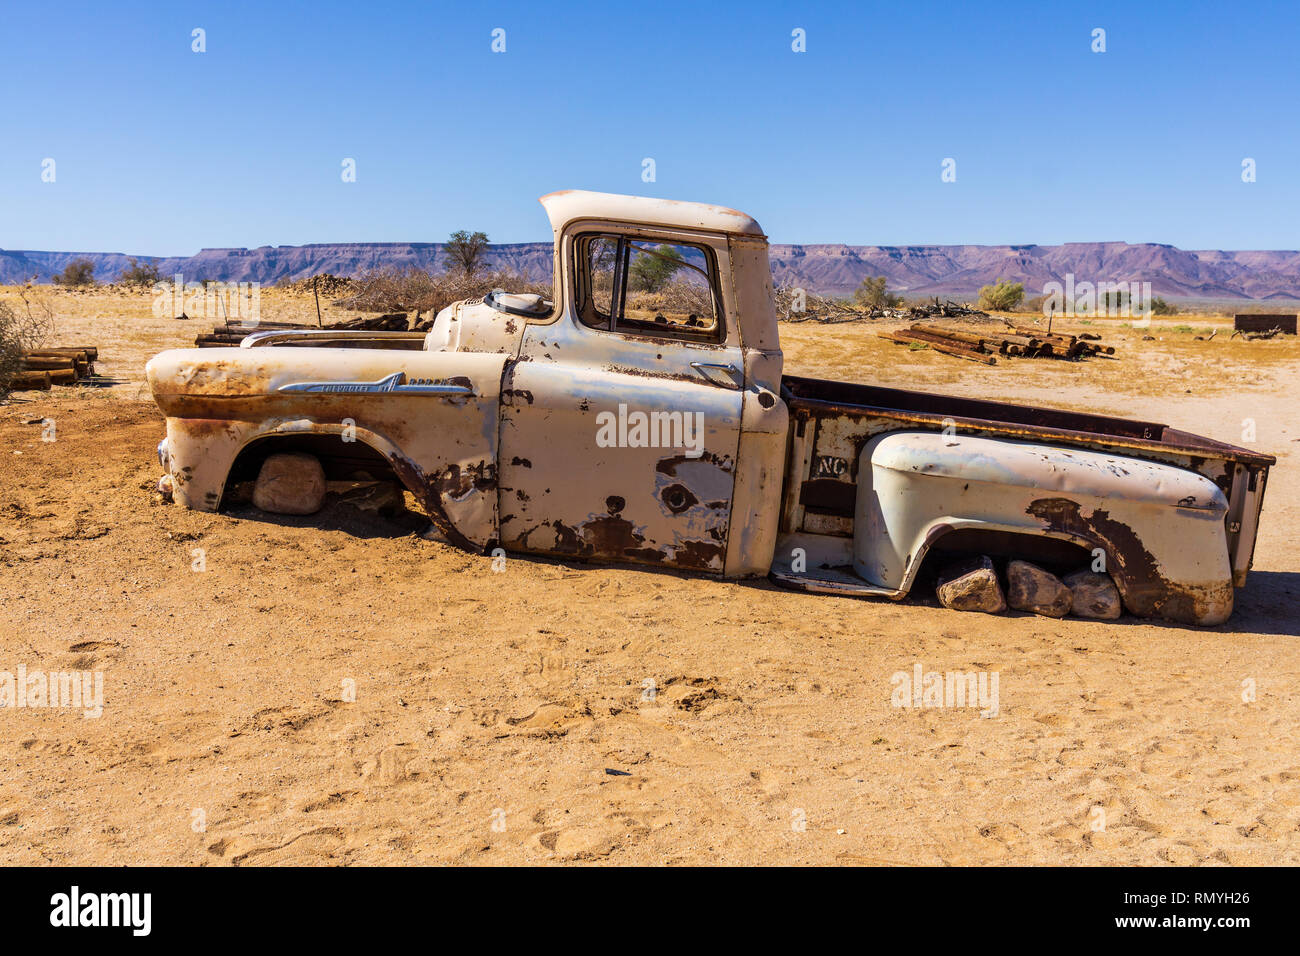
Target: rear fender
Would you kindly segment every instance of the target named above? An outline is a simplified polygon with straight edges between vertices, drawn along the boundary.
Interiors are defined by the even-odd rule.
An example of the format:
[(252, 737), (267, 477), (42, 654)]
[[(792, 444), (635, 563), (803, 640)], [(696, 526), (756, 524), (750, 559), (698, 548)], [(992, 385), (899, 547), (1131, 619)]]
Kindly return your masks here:
[(1069, 450), (1032, 443), (928, 432), (892, 432), (867, 442), (860, 459), (854, 545), (854, 572), (874, 585), (908, 590), (926, 554), (945, 535), (960, 528), (1054, 537), (1101, 553), (1129, 611), (1135, 615), (1201, 625), (1221, 624), (1232, 613), (1233, 593), (1225, 526), (1227, 502), (1218, 486), (1204, 476), (1168, 465), (1084, 450)]

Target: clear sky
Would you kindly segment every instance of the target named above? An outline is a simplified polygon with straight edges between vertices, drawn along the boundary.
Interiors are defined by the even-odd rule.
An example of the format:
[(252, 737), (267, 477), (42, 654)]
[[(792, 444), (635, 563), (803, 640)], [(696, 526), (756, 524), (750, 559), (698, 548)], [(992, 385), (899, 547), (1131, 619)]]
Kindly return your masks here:
[[(1192, 249), (1300, 249), (1300, 3), (855, 2), (405, 3), (323, 0), (305, 3), (4, 2), (0, 10), (0, 248), (186, 255), (205, 247), (352, 241), (440, 241), (457, 228), (482, 229), (496, 242), (550, 239), (537, 196), (558, 188), (582, 188), (722, 203), (755, 215), (775, 242), (990, 244), (1112, 240), (1164, 242)], [(1245, 158), (1256, 160), (1256, 182), (1241, 181)], [(941, 181), (944, 159), (955, 159), (956, 182)], [(205, 30), (206, 53), (192, 52), (196, 27)], [(792, 51), (794, 29), (805, 30), (806, 52)], [(356, 182), (341, 181), (346, 158), (356, 162)], [(505, 53), (491, 51), (496, 28), (505, 29)], [(1105, 53), (1092, 52), (1096, 28), (1105, 29)], [(655, 161), (655, 182), (642, 181), (645, 158)], [(54, 182), (41, 181), (46, 159), (54, 159)]]

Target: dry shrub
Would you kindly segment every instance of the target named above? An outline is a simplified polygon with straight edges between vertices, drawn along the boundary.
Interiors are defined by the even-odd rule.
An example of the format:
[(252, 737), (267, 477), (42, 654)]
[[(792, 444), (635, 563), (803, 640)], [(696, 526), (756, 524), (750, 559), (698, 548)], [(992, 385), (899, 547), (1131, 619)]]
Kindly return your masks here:
[(667, 282), (654, 292), (628, 290), (627, 309), (680, 314), (694, 314), (703, 318), (713, 316), (710, 290), (703, 283), (675, 279)]
[(428, 312), (432, 314), (457, 301), (481, 297), (497, 288), (516, 293), (537, 293), (549, 298), (554, 290), (550, 282), (535, 282), (522, 275), (507, 271), (478, 274), (455, 272), (437, 274), (414, 267), (371, 270), (353, 281), (353, 294), (336, 302), (341, 307), (352, 310), (370, 312)]
[(12, 308), (5, 302), (0, 302), (0, 397), (6, 396), (10, 392), (14, 374), (20, 369), (22, 347), (17, 332), (17, 317)]
[(6, 302), (0, 302), (0, 397), (7, 396), (11, 389), (14, 374), (21, 369), (23, 352), (42, 347), (52, 331), (54, 324), (54, 312), (47, 299), (26, 286), (18, 292), (22, 307), (16, 308)]
[(818, 294), (802, 289), (802, 309), (799, 308), (799, 287), (787, 280), (774, 287), (774, 294), (776, 310), (779, 320), (793, 322), (812, 321), (827, 322), (854, 321), (868, 317), (868, 313), (855, 307), (841, 299)]

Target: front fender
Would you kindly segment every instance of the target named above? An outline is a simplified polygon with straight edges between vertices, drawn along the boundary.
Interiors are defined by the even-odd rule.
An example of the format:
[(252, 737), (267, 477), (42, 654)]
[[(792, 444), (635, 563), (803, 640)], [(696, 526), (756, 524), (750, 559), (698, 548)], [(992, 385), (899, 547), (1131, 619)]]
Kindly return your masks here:
[(420, 500), (430, 518), (451, 541), (463, 547), (482, 547), (497, 536), (497, 457), (501, 376), (506, 356), (374, 349), (273, 348), (180, 350), (158, 354), (146, 369), (155, 400), (167, 416), (168, 445), (175, 500), (192, 509), (211, 511), (218, 509), (231, 467), (240, 452), (254, 442), (301, 434), (351, 435), (384, 456), (405, 486)]

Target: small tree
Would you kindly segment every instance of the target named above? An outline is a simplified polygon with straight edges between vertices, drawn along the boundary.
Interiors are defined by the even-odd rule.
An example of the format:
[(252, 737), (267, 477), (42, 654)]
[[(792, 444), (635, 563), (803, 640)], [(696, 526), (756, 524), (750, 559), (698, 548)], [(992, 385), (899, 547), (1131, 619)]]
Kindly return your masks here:
[(879, 309), (895, 307), (901, 303), (901, 298), (887, 291), (887, 280), (885, 276), (873, 277), (868, 276), (864, 278), (861, 284), (854, 292), (854, 302), (861, 308), (874, 311)]
[(996, 284), (984, 286), (980, 290), (980, 308), (989, 311), (1014, 311), (1024, 298), (1024, 288), (1022, 283), (1012, 283), (1000, 278)]
[(73, 260), (66, 265), (62, 273), (51, 277), (55, 284), (71, 287), (89, 286), (95, 284), (93, 276), (95, 267), (91, 260), (83, 258)]
[(1179, 310), (1177, 306), (1168, 302), (1160, 297), (1152, 297), (1150, 304), (1150, 310), (1152, 314), (1159, 315), (1174, 315), (1179, 314)]
[(452, 233), (446, 245), (445, 252), (453, 266), (468, 276), (476, 273), (483, 265), (482, 261), (489, 244), (487, 235), (480, 231), (469, 233), (463, 229)]
[(678, 250), (668, 245), (660, 245), (653, 252), (646, 250), (639, 251), (637, 258), (629, 266), (629, 284), (632, 289), (651, 293), (659, 291), (684, 264), (685, 260)]
[(128, 266), (119, 277), (120, 282), (129, 286), (140, 287), (151, 287), (160, 280), (159, 268), (153, 260), (142, 263), (137, 262), (136, 258), (130, 257)]

